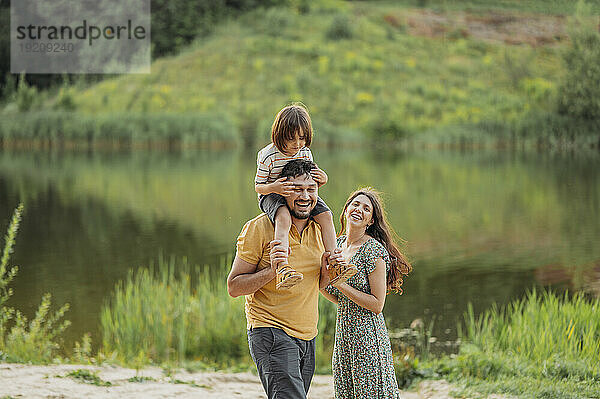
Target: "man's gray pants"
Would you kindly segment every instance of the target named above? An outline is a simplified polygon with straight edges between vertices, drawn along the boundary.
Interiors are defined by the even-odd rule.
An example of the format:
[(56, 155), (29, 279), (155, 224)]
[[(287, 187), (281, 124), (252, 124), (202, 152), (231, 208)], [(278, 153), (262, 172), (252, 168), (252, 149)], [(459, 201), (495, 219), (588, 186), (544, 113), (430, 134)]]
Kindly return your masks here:
[(280, 329), (271, 327), (258, 327), (248, 330), (248, 340), (251, 355), (256, 365), (262, 384), (269, 399), (305, 399), (315, 370), (315, 339), (307, 341), (292, 337)]

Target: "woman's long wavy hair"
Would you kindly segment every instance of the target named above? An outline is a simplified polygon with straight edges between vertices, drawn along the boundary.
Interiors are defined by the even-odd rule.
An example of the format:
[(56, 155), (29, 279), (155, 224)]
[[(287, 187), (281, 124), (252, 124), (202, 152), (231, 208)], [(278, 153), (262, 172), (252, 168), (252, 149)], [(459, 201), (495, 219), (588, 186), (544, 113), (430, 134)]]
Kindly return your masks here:
[(385, 213), (379, 192), (370, 187), (365, 187), (357, 190), (350, 195), (343, 208), (340, 218), (341, 227), (340, 234), (345, 234), (346, 230), (346, 222), (345, 213), (347, 208), (356, 197), (360, 195), (364, 195), (368, 197), (372, 204), (372, 216), (373, 222), (366, 230), (366, 234), (374, 238), (382, 244), (386, 249), (390, 258), (390, 269), (387, 275), (387, 290), (402, 294), (403, 277), (408, 275), (413, 268), (406, 258), (400, 251), (394, 239), (396, 235), (392, 228), (388, 225)]

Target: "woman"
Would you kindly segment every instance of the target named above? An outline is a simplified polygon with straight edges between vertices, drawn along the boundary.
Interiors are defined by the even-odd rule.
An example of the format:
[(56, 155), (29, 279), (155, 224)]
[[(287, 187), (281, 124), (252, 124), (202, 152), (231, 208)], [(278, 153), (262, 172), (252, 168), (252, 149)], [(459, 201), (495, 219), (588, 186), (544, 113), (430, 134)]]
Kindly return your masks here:
[(341, 259), (347, 259), (359, 269), (358, 273), (346, 282), (325, 288), (322, 292), (328, 299), (338, 305), (334, 348), (332, 361), (336, 399), (365, 398), (401, 398), (395, 376), (390, 342), (382, 312), (387, 291), (401, 292), (402, 275), (406, 275), (412, 270), (411, 266), (400, 252), (392, 237), (392, 231), (387, 223), (381, 201), (377, 192), (371, 188), (363, 188), (351, 194), (344, 207), (340, 219), (342, 227), (337, 245), (341, 248)]

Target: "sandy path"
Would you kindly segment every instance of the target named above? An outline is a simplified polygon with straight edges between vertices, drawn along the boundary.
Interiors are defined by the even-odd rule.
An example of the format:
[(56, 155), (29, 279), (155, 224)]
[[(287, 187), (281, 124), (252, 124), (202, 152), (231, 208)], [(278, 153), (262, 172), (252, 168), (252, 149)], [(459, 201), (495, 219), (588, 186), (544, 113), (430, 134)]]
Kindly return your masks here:
[[(55, 365), (47, 366), (34, 366), (18, 364), (0, 364), (0, 397), (57, 399), (86, 398), (94, 399), (101, 398), (196, 398), (219, 399), (236, 398), (251, 399), (266, 398), (258, 377), (250, 373), (199, 372), (191, 373), (182, 370), (175, 373), (173, 378), (187, 383), (173, 383), (171, 378), (166, 377), (161, 368), (145, 368), (138, 375), (151, 378), (155, 381), (129, 382), (128, 379), (136, 375), (136, 370), (110, 366)], [(309, 394), (310, 399), (322, 399), (333, 398), (332, 376), (316, 375), (313, 380)], [(112, 386), (97, 386), (66, 376), (69, 372), (84, 368), (96, 373), (102, 380), (111, 382)], [(415, 393), (405, 393), (403, 399), (416, 399), (421, 397)]]
[[(251, 373), (200, 372), (190, 373), (183, 370), (178, 371), (171, 377), (166, 377), (161, 368), (144, 368), (138, 376), (149, 377), (154, 380), (141, 382), (131, 382), (127, 380), (136, 375), (136, 370), (113, 366), (63, 365), (37, 366), (18, 364), (0, 363), (0, 398), (57, 399), (141, 398), (146, 399), (171, 398), (220, 399), (266, 399), (258, 377)], [(402, 392), (402, 399), (453, 399), (453, 387), (444, 380), (431, 380), (420, 383), (416, 392)], [(309, 399), (333, 399), (333, 381), (331, 375), (316, 375), (313, 380), (309, 394)], [(89, 384), (65, 375), (78, 369), (85, 369), (97, 374), (102, 380), (110, 382), (112, 386), (100, 386)], [(510, 399), (504, 396), (491, 395), (489, 399)]]

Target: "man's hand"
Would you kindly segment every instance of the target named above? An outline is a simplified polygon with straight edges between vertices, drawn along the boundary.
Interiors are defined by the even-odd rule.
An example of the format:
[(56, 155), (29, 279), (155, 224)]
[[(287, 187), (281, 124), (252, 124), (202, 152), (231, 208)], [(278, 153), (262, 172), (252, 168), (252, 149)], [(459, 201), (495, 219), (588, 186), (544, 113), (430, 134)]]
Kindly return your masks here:
[(317, 183), (319, 187), (327, 183), (328, 181), (328, 177), (326, 173), (321, 169), (317, 166), (311, 169), (311, 173), (310, 171), (312, 177)]
[(290, 253), (292, 249), (283, 247), (280, 240), (274, 240), (270, 242), (271, 251), (270, 249), (270, 257), (271, 269), (276, 275), (276, 271), (279, 266), (286, 263)]
[(320, 278), (319, 287), (321, 290), (323, 289), (329, 285), (330, 281), (328, 270), (328, 265), (330, 254), (330, 252), (326, 251), (322, 254), (321, 261)]
[[(333, 254), (329, 257), (329, 261), (328, 263), (336, 263), (338, 267), (342, 267), (340, 268), (345, 269), (348, 265), (348, 260), (343, 256), (341, 252), (342, 252), (340, 248), (336, 248)], [(332, 286), (337, 287), (338, 283), (337, 283)], [(328, 270), (329, 268), (329, 264), (328, 265)]]
[(271, 183), (272, 192), (279, 194), (285, 197), (290, 196), (293, 192), (294, 185), (292, 182), (288, 182), (286, 177), (282, 177)]

